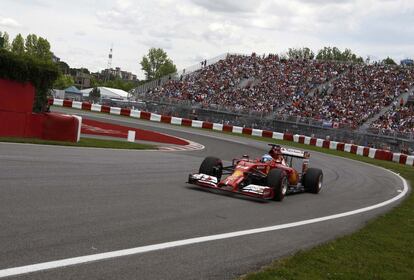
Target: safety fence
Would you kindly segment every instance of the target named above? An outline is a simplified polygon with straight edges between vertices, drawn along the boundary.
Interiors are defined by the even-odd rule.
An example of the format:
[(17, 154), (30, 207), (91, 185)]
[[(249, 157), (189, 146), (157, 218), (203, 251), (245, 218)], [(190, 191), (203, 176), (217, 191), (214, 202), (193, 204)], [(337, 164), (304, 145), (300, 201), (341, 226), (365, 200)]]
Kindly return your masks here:
[(414, 166), (414, 156), (400, 153), (394, 153), (388, 150), (380, 149), (364, 146), (318, 138), (313, 136), (308, 136), (301, 134), (295, 134), (291, 132), (277, 132), (269, 130), (238, 126), (225, 123), (217, 123), (206, 121), (194, 120), (186, 118), (175, 117), (168, 115), (163, 115), (150, 112), (110, 106), (73, 101), (69, 100), (51, 99), (48, 104), (53, 105), (83, 110), (124, 116), (151, 121), (175, 125), (205, 129), (217, 131), (229, 132), (237, 134), (242, 134), (266, 138), (271, 138), (279, 140), (291, 141), (323, 148), (347, 152), (358, 155), (380, 160), (391, 161), (411, 166)]

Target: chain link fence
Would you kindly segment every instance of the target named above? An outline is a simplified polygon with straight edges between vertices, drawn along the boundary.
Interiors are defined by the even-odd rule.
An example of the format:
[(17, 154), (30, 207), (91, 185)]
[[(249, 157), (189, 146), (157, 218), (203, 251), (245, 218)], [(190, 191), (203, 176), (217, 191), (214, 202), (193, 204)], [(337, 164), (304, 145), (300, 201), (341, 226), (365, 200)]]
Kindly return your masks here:
[(288, 116), (278, 115), (272, 116), (259, 113), (232, 112), (226, 111), (219, 107), (215, 109), (209, 108), (203, 108), (197, 105), (193, 105), (189, 102), (183, 102), (174, 104), (167, 102), (170, 100), (143, 100), (139, 109), (161, 114), (179, 117), (232, 125), (281, 132), (289, 132), (295, 134), (301, 134), (334, 141), (350, 143), (377, 148), (383, 148), (392, 150), (396, 152), (403, 150), (414, 151), (414, 137), (413, 133), (403, 133), (387, 131), (382, 131), (373, 129), (366, 132), (359, 131), (341, 124), (341, 128), (332, 128), (331, 124), (318, 120), (293, 116)]

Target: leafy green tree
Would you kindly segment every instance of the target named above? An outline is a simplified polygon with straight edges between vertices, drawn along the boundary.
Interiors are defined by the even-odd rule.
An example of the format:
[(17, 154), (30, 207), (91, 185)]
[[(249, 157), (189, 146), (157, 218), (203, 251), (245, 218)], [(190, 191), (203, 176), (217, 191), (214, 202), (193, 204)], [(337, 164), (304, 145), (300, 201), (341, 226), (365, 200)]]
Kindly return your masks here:
[(287, 54), (290, 60), (291, 59), (310, 59), (310, 60), (314, 59), (315, 55), (313, 51), (310, 49), (306, 47), (302, 47), (304, 48), (289, 48)]
[(151, 80), (157, 79), (163, 76), (174, 73), (177, 71), (176, 67), (163, 49), (159, 48), (151, 48), (146, 56), (143, 57), (140, 63), (143, 71), (145, 72), (146, 80), (150, 81)]
[(358, 56), (351, 51), (350, 49), (346, 49), (342, 52), (341, 50), (336, 47), (324, 47), (323, 49), (319, 50), (316, 59), (321, 60), (331, 60), (349, 62), (362, 63), (363, 61), (362, 57)]
[(56, 89), (61, 89), (59, 90), (65, 89), (75, 84), (73, 77), (69, 75), (66, 75), (60, 74), (55, 82), (54, 81), (53, 87)]
[(118, 78), (114, 80), (110, 80), (103, 83), (100, 83), (100, 86), (103, 86), (112, 88), (121, 89), (128, 92), (129, 91), (135, 87), (136, 87), (136, 84), (134, 82), (130, 82), (124, 81)]
[(47, 39), (45, 39), (41, 37), (39, 37), (37, 43), (35, 55), (37, 58), (46, 61), (51, 61), (52, 59), (52, 53), (50, 50), (51, 47), (50, 44)]
[(89, 99), (94, 102), (98, 102), (101, 96), (99, 88), (95, 87), (89, 94)]
[(382, 61), (383, 64), (390, 65), (397, 65), (397, 64), (392, 58), (388, 57)]
[(6, 32), (2, 33), (0, 30), (0, 39), (2, 42), (0, 44), (0, 49), (10, 50), (11, 48), (11, 46), (9, 40), (9, 34)]
[(65, 75), (66, 75), (70, 73), (70, 67), (67, 63), (63, 61), (59, 61), (57, 64), (60, 74), (61, 73)]
[(30, 56), (36, 56), (38, 43), (38, 37), (34, 34), (28, 34), (25, 41), (25, 52)]
[(16, 54), (18, 55), (22, 55), (25, 53), (24, 40), (21, 34), (18, 34), (14, 39), (11, 46), (11, 51)]

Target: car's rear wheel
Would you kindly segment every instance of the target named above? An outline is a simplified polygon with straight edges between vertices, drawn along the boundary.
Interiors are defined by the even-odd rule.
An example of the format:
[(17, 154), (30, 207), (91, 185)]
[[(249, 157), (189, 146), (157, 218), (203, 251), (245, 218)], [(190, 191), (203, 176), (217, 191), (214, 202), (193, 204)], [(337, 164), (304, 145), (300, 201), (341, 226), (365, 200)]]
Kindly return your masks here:
[(199, 169), (199, 173), (200, 173), (216, 177), (218, 181), (220, 181), (222, 176), (223, 167), (222, 162), (219, 158), (213, 157), (206, 157), (201, 164)]
[(278, 169), (273, 169), (268, 173), (267, 180), (267, 186), (273, 189), (274, 194), (273, 199), (274, 200), (278, 201), (282, 201), (284, 198), (287, 192), (288, 186), (288, 182), (287, 178), (285, 174), (282, 170)]
[(305, 176), (304, 181), (304, 185), (305, 191), (316, 194), (319, 193), (323, 185), (323, 174), (321, 169), (313, 168), (309, 168), (306, 173)]

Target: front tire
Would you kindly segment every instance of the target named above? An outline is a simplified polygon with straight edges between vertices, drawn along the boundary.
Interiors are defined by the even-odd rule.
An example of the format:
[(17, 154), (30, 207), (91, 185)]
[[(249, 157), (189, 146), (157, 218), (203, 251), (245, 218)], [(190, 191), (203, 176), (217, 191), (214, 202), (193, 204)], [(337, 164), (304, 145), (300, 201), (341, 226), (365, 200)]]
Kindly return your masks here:
[(309, 168), (306, 173), (305, 176), (304, 181), (304, 185), (305, 191), (316, 194), (319, 193), (322, 187), (323, 181), (323, 174), (321, 169), (313, 168)]
[(278, 201), (282, 201), (284, 198), (287, 192), (288, 186), (288, 182), (287, 178), (285, 174), (282, 170), (278, 169), (273, 169), (268, 173), (267, 180), (267, 186), (273, 189), (274, 194), (273, 199), (273, 200)]
[(222, 162), (219, 158), (213, 157), (206, 157), (201, 164), (199, 169), (199, 173), (205, 174), (207, 175), (216, 177), (218, 181), (220, 181), (222, 176), (223, 167)]

